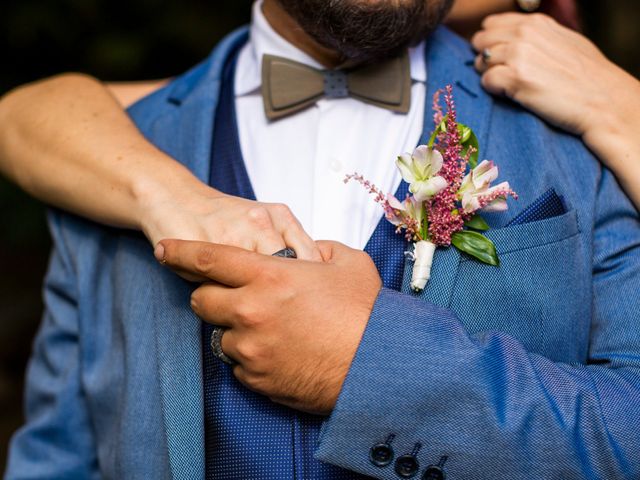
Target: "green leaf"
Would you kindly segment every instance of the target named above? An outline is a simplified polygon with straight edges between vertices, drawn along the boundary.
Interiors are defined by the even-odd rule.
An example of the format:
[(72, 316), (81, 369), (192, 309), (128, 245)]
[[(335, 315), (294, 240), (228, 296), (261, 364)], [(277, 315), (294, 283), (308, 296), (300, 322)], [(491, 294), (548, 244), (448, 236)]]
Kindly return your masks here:
[(433, 148), (437, 134), (437, 128), (432, 134), (428, 142), (427, 146), (431, 149)]
[(439, 133), (446, 133), (447, 129), (447, 123), (448, 115), (445, 115), (439, 125), (433, 131), (428, 143), (428, 147), (431, 148), (433, 147), (436, 138)]
[[(474, 147), (475, 151), (470, 157), (469, 162), (470, 167), (474, 169), (477, 165), (479, 156), (479, 143), (475, 134), (471, 128), (461, 123), (457, 123), (457, 127), (460, 137), (460, 145), (462, 146), (461, 157), (465, 156), (470, 146)], [(445, 115), (440, 123), (433, 132), (428, 142), (428, 147), (432, 149), (436, 138), (439, 133), (447, 133), (447, 125), (448, 115)]]
[(458, 131), (460, 136), (460, 140), (462, 144), (466, 143), (469, 139), (472, 133), (473, 133), (471, 129), (468, 127), (462, 124), (457, 124)]
[(486, 231), (490, 229), (489, 225), (487, 223), (480, 215), (476, 214), (472, 218), (465, 222), (465, 226), (466, 226), (475, 230), (482, 231)]
[(471, 155), (469, 160), (469, 164), (471, 168), (475, 168), (477, 166), (479, 155), (479, 142), (475, 134), (472, 129), (463, 124), (458, 124), (458, 128), (461, 136), (461, 144), (463, 149), (460, 156), (465, 156), (470, 146), (474, 148), (475, 152)]
[(466, 253), (484, 263), (498, 267), (500, 263), (494, 243), (483, 235), (477, 232), (466, 230), (455, 232), (452, 236), (452, 244), (461, 251)]

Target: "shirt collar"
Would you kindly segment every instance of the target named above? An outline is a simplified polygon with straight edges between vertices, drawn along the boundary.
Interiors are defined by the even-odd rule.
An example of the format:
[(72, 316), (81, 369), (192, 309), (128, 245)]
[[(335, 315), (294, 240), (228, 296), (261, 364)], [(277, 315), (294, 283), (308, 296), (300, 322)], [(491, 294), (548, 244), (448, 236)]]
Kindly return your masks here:
[[(241, 53), (242, 68), (237, 71), (235, 77), (235, 88), (236, 96), (243, 96), (253, 93), (261, 87), (261, 64), (263, 55), (268, 54), (279, 56), (319, 69), (324, 68), (321, 64), (278, 34), (269, 24), (262, 11), (263, 0), (255, 0), (252, 9), (252, 20), (249, 35), (249, 45)], [(415, 47), (409, 49), (411, 76), (413, 81), (425, 83), (427, 75), (424, 54), (425, 42), (423, 41)]]

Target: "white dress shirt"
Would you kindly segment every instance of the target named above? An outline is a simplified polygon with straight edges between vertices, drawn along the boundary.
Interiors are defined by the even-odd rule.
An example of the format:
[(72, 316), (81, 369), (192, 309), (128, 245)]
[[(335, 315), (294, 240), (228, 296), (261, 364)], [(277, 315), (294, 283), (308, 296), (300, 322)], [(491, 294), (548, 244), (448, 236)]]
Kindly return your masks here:
[(412, 85), (410, 112), (401, 115), (351, 98), (321, 99), (312, 107), (285, 118), (270, 122), (265, 116), (260, 89), (262, 55), (269, 54), (283, 57), (320, 69), (324, 68), (319, 63), (275, 32), (262, 13), (262, 0), (254, 2), (249, 41), (240, 52), (235, 75), (236, 108), (241, 148), (247, 171), (257, 198), (260, 202), (274, 202), (287, 204), (312, 238), (336, 240), (362, 250), (382, 217), (382, 209), (358, 183), (343, 184), (345, 174), (357, 171), (385, 192), (395, 193), (401, 179), (395, 164), (396, 157), (403, 152), (413, 152), (422, 132), (425, 97), (426, 70), (423, 43), (410, 50)]

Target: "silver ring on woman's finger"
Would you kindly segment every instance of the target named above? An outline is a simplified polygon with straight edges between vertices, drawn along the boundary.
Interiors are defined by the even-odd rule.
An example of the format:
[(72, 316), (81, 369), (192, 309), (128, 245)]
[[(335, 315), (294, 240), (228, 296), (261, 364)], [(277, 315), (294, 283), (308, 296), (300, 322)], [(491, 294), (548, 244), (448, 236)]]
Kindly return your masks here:
[(488, 49), (490, 48), (484, 48), (481, 53), (481, 56), (484, 63), (487, 64), (491, 58), (491, 51)]
[(229, 357), (222, 351), (221, 340), (226, 328), (214, 326), (211, 336), (211, 340), (210, 344), (214, 356), (223, 362), (232, 366), (237, 364)]

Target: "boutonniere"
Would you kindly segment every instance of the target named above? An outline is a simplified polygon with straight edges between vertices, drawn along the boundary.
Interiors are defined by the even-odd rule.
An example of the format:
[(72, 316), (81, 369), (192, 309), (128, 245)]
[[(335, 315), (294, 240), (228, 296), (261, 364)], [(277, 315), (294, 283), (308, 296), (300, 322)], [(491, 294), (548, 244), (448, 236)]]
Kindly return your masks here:
[(386, 219), (396, 226), (396, 233), (403, 233), (412, 246), (407, 254), (414, 262), (411, 284), (413, 291), (421, 291), (429, 280), (435, 248), (452, 246), (481, 262), (495, 266), (499, 266), (499, 259), (494, 243), (482, 234), (490, 228), (478, 212), (502, 211), (507, 209), (507, 196), (518, 198), (507, 182), (491, 185), (498, 178), (498, 168), (492, 161), (486, 160), (478, 163), (478, 140), (471, 129), (457, 120), (451, 86), (446, 86), (444, 97), (447, 111), (444, 115), (440, 104), (441, 89), (434, 96), (433, 103), (435, 128), (427, 145), (419, 145), (412, 154), (404, 153), (397, 158), (396, 164), (409, 187), (410, 194), (401, 202), (391, 194), (384, 194), (374, 185), (357, 173), (346, 176), (345, 181), (355, 180), (361, 183), (384, 209)]

